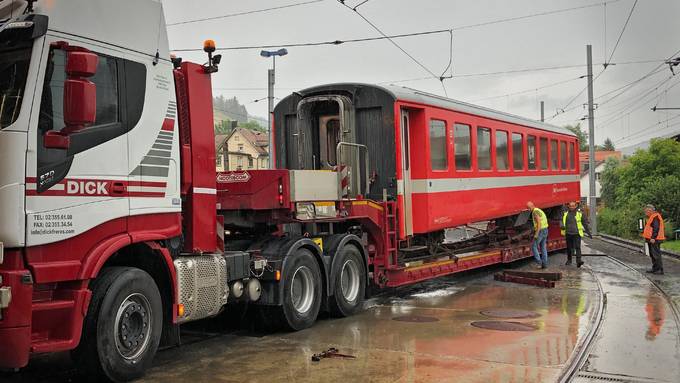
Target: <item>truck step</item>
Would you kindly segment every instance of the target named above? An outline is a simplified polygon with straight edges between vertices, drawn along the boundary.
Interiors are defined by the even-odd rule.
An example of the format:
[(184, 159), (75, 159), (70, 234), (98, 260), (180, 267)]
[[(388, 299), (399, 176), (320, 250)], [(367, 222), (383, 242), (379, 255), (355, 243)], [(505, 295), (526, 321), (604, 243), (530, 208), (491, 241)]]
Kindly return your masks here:
[(73, 307), (75, 303), (73, 300), (51, 300), (49, 301), (43, 301), (33, 302), (32, 307), (32, 311), (49, 311), (54, 310), (69, 309)]
[(50, 352), (60, 351), (67, 350), (72, 348), (72, 343), (70, 340), (57, 339), (53, 340), (40, 341), (32, 343), (31, 348), (31, 352), (35, 353)]

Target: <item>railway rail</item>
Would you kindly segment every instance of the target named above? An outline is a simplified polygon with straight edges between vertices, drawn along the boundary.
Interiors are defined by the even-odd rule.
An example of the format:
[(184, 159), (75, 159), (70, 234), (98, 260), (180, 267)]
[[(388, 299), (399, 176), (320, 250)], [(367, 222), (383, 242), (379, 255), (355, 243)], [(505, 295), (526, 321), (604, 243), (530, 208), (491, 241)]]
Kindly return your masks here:
[[(633, 241), (610, 235), (604, 234), (600, 234), (601, 239), (606, 242), (617, 245), (632, 250), (643, 252), (642, 243)], [(677, 259), (680, 259), (680, 254), (670, 251), (661, 249), (663, 255)]]
[[(573, 382), (584, 383), (588, 382), (609, 381), (630, 382), (628, 383), (648, 381), (644, 378), (625, 377), (614, 374), (587, 372), (586, 367), (595, 345), (601, 337), (606, 321), (607, 308), (608, 304), (607, 294), (604, 290), (602, 282), (598, 276), (600, 272), (589, 266), (584, 267), (594, 278), (597, 284), (600, 298), (593, 323), (581, 342), (575, 347), (574, 351), (562, 371), (558, 380), (559, 383)], [(653, 286), (655, 292), (661, 295), (671, 310), (676, 326), (680, 326), (680, 309), (673, 302), (672, 298), (655, 279), (651, 278), (620, 259), (603, 253), (602, 258), (628, 270), (634, 278), (646, 281)], [(638, 243), (613, 236), (601, 235), (603, 241), (627, 249), (642, 252)], [(676, 259), (680, 259), (680, 255), (672, 252), (664, 251), (663, 254)], [(676, 331), (677, 340), (680, 345), (680, 331)]]

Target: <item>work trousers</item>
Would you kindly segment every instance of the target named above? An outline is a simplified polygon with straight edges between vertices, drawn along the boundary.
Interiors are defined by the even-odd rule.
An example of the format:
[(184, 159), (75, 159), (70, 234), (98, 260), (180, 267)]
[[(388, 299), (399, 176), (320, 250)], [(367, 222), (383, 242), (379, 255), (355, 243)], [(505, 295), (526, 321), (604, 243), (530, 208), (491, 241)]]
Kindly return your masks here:
[(548, 229), (540, 229), (532, 244), (532, 251), (535, 259), (538, 264), (546, 268), (548, 264), (547, 245)]
[(571, 264), (573, 254), (576, 256), (576, 262), (579, 263), (581, 262), (581, 236), (577, 234), (566, 234), (567, 256), (567, 261)]
[(660, 247), (662, 242), (656, 240), (655, 243), (646, 242), (649, 247), (649, 251), (650, 257), (652, 261), (652, 271), (663, 271), (663, 264), (661, 251)]

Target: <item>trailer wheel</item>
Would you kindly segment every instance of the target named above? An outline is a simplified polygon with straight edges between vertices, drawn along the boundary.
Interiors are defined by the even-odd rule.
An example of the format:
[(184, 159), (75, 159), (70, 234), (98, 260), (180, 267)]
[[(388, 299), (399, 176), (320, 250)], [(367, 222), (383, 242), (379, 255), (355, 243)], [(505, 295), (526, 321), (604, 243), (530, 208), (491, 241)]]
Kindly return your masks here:
[(306, 249), (301, 248), (291, 257), (285, 271), (282, 279), (283, 283), (283, 304), (280, 308), (280, 318), (282, 323), (288, 328), (295, 331), (304, 329), (313, 325), (318, 315), (321, 304), (322, 293), (321, 272), (312, 252)]
[(335, 261), (340, 265), (332, 282), (334, 285), (334, 295), (331, 300), (331, 308), (332, 312), (335, 316), (344, 317), (353, 315), (361, 309), (364, 300), (366, 283), (366, 274), (364, 271), (363, 260), (360, 251), (353, 245), (347, 244), (337, 253), (336, 257), (340, 257)]
[(89, 377), (93, 376), (116, 382), (128, 381), (141, 377), (150, 365), (159, 345), (162, 329), (162, 306), (160, 294), (154, 280), (145, 272), (139, 269), (124, 267), (111, 267), (103, 270), (91, 285), (92, 298), (84, 323), (82, 336), (79, 346), (71, 353), (77, 366), (81, 366)]

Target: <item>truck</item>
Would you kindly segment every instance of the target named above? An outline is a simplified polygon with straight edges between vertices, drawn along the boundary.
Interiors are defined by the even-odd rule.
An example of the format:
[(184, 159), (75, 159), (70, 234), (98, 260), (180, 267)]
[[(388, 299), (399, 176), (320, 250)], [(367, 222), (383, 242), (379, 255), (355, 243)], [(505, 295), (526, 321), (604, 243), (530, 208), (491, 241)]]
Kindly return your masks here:
[[(160, 345), (178, 345), (181, 325), (249, 305), (268, 327), (298, 330), (312, 326), (322, 310), (341, 317), (359, 312), (371, 288), (396, 287), (491, 264), (507, 263), (530, 256), (531, 224), (523, 203), (530, 197), (554, 218), (558, 205), (578, 198), (578, 170), (574, 164), (576, 137), (556, 127), (411, 90), (354, 84), (320, 86), (292, 94), (277, 106), (271, 128), (276, 142), (269, 150), (274, 169), (216, 172), (211, 77), (222, 62), (212, 41), (205, 42), (206, 63), (196, 64), (171, 55), (160, 0), (96, 0), (42, 1), (0, 1), (0, 326), (0, 369), (19, 369), (28, 365), (31, 355), (69, 350), (76, 366), (90, 376), (112, 381), (128, 381), (144, 375)], [(548, 243), (549, 250), (564, 248), (564, 242), (553, 218)], [(446, 235), (450, 228), (464, 228), (465, 238), (452, 242)]]

